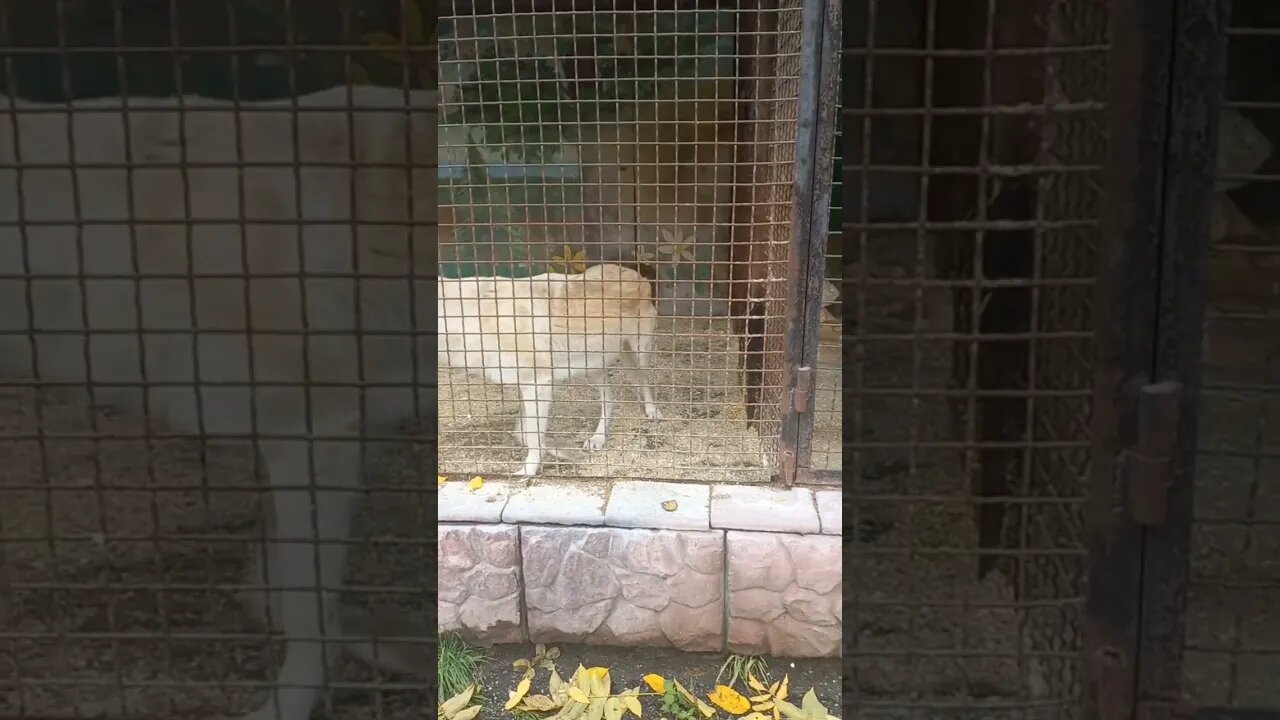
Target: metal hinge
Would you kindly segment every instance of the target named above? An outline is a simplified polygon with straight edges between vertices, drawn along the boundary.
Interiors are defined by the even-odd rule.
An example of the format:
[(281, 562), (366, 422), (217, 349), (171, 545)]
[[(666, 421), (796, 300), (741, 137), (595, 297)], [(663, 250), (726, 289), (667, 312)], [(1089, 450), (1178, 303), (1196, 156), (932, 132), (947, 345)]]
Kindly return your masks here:
[(809, 408), (814, 380), (812, 368), (808, 366), (802, 366), (795, 369), (795, 380), (792, 395), (792, 409), (797, 412), (804, 413)]
[(1135, 443), (1128, 453), (1129, 467), (1129, 498), (1130, 514), (1138, 525), (1153, 526), (1163, 524), (1168, 517), (1169, 495), (1175, 476), (1175, 459), (1174, 454), (1183, 388), (1180, 383), (1170, 381), (1143, 385), (1139, 391), (1137, 405), (1137, 433)]

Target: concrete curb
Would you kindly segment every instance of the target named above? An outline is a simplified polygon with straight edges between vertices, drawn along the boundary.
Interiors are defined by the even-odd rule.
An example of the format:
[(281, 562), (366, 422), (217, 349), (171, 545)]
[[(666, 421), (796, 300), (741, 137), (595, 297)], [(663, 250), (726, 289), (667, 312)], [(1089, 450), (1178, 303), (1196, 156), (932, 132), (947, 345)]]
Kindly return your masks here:
[(440, 487), (438, 544), (439, 630), (458, 632), (476, 643), (575, 642), (642, 647), (672, 647), (692, 651), (729, 651), (792, 657), (838, 657), (842, 621), (841, 582), (840, 491), (627, 481), (604, 485), (542, 485), (526, 488), (494, 482), (472, 494), (461, 481)]

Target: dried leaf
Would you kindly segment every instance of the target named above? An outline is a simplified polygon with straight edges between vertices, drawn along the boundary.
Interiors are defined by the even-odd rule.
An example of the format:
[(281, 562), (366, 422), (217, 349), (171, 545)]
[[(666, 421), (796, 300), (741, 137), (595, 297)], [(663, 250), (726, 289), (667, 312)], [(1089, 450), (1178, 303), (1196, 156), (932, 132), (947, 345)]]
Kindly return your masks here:
[(776, 695), (780, 686), (781, 686), (781, 681), (774, 681), (770, 686), (768, 692), (772, 695)]
[(748, 683), (749, 687), (758, 692), (764, 693), (768, 692), (766, 686), (753, 676), (749, 672), (748, 677)]
[(662, 676), (655, 674), (648, 674), (643, 677), (643, 680), (654, 693), (665, 694), (666, 690), (666, 685), (665, 680)]
[(608, 667), (592, 667), (588, 671), (593, 682), (593, 695), (605, 696), (611, 694), (611, 679)]
[(801, 707), (809, 717), (819, 720), (825, 720), (826, 715), (828, 714), (826, 709), (819, 701), (813, 688), (811, 688), (803, 697)]
[(519, 708), (527, 711), (538, 712), (547, 712), (560, 707), (563, 703), (545, 695), (534, 694), (525, 697)]
[(769, 715), (761, 712), (753, 712), (749, 714), (742, 717), (741, 720), (769, 720)]
[(751, 709), (751, 702), (731, 687), (723, 685), (717, 685), (714, 692), (707, 695), (713, 704), (734, 715), (741, 715)]
[(754, 703), (759, 702), (770, 700), (772, 696), (766, 692), (765, 693), (758, 695), (750, 697), (749, 700)]
[(546, 648), (545, 644), (539, 643), (535, 645), (535, 657), (546, 656)]
[(638, 688), (621, 696), (625, 708), (637, 717), (642, 717), (642, 707), (636, 695)]
[(547, 648), (546, 657), (549, 660), (554, 660), (560, 657), (561, 653), (560, 649), (556, 647)]
[(451, 716), (450, 720), (473, 720), (479, 713), (482, 708), (480, 705), (473, 705)]
[(788, 718), (788, 720), (806, 720), (808, 717), (804, 711), (797, 707), (786, 701), (779, 700), (776, 707), (781, 710), (782, 715)]
[(674, 686), (681, 695), (698, 709), (704, 717), (709, 718), (715, 714), (715, 710), (706, 703), (695, 696), (686, 689), (677, 681), (673, 680)]
[(529, 669), (531, 666), (530, 661), (526, 659), (518, 659), (512, 663), (513, 669), (518, 671), (525, 670)]
[(553, 699), (557, 700), (562, 705), (568, 698), (568, 693), (569, 685), (553, 670), (550, 677), (549, 684), (549, 691)]
[(484, 484), (484, 479), (480, 476), (473, 476), (468, 484), (468, 488), (471, 492), (475, 492), (482, 488)]
[(613, 696), (605, 699), (603, 711), (604, 720), (621, 720), (626, 710), (623, 700), (617, 696)]
[(789, 675), (784, 675), (779, 688), (774, 694), (777, 700), (786, 700), (788, 696)]
[(529, 691), (531, 684), (531, 679), (525, 676), (518, 684), (515, 690), (510, 692), (508, 701), (504, 705), (504, 710), (511, 710), (520, 702)]
[(451, 716), (467, 706), (471, 699), (475, 689), (475, 685), (470, 685), (461, 692), (439, 704), (439, 710), (442, 715), (447, 715)]
[(606, 706), (605, 698), (598, 698), (591, 701), (584, 715), (587, 720), (604, 720), (605, 704)]
[(678, 505), (677, 501), (673, 500), (669, 500), (661, 503), (661, 506), (665, 511), (672, 512), (676, 511), (678, 509)]
[[(443, 475), (438, 475), (438, 486), (443, 485), (448, 481), (447, 476)], [(360, 66), (353, 66), (353, 71), (356, 67)]]
[(752, 705), (752, 709), (758, 711), (767, 711), (775, 707), (775, 702), (770, 700), (761, 702)]
[(529, 669), (525, 670), (522, 675), (522, 679), (532, 680), (535, 675), (535, 668), (530, 667)]
[(568, 693), (569, 697), (575, 701), (580, 703), (587, 704), (591, 701), (589, 697), (583, 690), (575, 686), (569, 688)]

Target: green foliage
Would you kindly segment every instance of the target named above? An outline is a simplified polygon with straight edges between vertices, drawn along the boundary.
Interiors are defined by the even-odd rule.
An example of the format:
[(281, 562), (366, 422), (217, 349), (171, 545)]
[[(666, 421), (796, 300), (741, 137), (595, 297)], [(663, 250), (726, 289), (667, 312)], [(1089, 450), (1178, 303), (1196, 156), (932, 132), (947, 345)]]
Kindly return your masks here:
[(675, 682), (667, 683), (662, 699), (662, 711), (664, 715), (679, 720), (702, 720), (699, 711), (675, 688)]

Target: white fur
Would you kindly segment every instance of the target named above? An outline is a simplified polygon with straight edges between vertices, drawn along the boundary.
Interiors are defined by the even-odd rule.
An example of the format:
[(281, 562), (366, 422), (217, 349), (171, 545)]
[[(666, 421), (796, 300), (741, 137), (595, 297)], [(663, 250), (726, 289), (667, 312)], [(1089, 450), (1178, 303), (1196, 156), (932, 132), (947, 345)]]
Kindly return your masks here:
[[(563, 332), (554, 327), (551, 298), (571, 284), (583, 282), (582, 274), (547, 273), (524, 279), (489, 277), (440, 280), (437, 287), (438, 338), (438, 364), (481, 372), (491, 382), (520, 387), (522, 402), (521, 420), (515, 433), (527, 449), (521, 474), (528, 478), (540, 472), (544, 453), (563, 455), (565, 450), (550, 446), (545, 438), (553, 388), (557, 384), (582, 376), (596, 377), (601, 394), (601, 413), (596, 429), (584, 444), (586, 450), (601, 450), (606, 444), (613, 411), (613, 394), (603, 375), (621, 358), (630, 366), (634, 382), (641, 388), (647, 418), (661, 418), (646, 373), (648, 357), (653, 351), (657, 312), (650, 297), (634, 304), (616, 302), (620, 297), (607, 295), (585, 303), (595, 316), (588, 318), (590, 329), (583, 332)], [(514, 348), (499, 348), (499, 334), (514, 339)], [(485, 315), (499, 319), (496, 333), (483, 322)], [(602, 283), (606, 294), (614, 283)]]
[[(435, 209), (435, 116), (425, 94), (415, 94), (410, 114), (403, 91), (368, 87), (341, 88), (300, 96), (296, 115), (287, 101), (246, 103), (238, 117), (227, 102), (199, 98), (131, 99), (126, 113), (119, 99), (76, 101), (73, 114), (39, 112), (62, 107), (17, 101), (17, 116), (0, 115), (0, 372), (49, 381), (90, 382), (96, 402), (140, 410), (145, 403), (176, 432), (260, 437), (255, 441), (273, 487), (268, 539), (322, 539), (330, 544), (269, 543), (269, 585), (304, 589), (277, 592), (270, 599), (288, 643), (278, 682), (303, 688), (277, 688), (245, 720), (306, 720), (317, 703), (326, 659), (318, 644), (298, 640), (344, 633), (336, 593), (325, 592), (321, 611), (310, 588), (340, 586), (361, 468), (358, 443), (363, 409), (366, 428), (393, 425), (434, 408), (429, 305), (436, 260), (431, 227), (409, 227), (409, 221), (430, 222)], [(343, 168), (354, 148), (356, 163), (403, 163), (410, 158), (416, 168)], [(247, 163), (276, 162), (278, 167), (211, 167), (208, 162), (235, 163), (239, 155)], [(363, 391), (352, 386), (363, 379), (400, 383)], [(308, 433), (342, 435), (347, 441), (303, 439)], [(142, 390), (122, 384), (145, 381), (171, 384)], [(90, 164), (137, 164), (132, 172)], [(244, 278), (245, 271), (295, 276)], [(74, 163), (75, 170), (37, 165)], [(224, 277), (187, 278), (190, 271)], [(77, 233), (76, 215), (89, 222)]]

